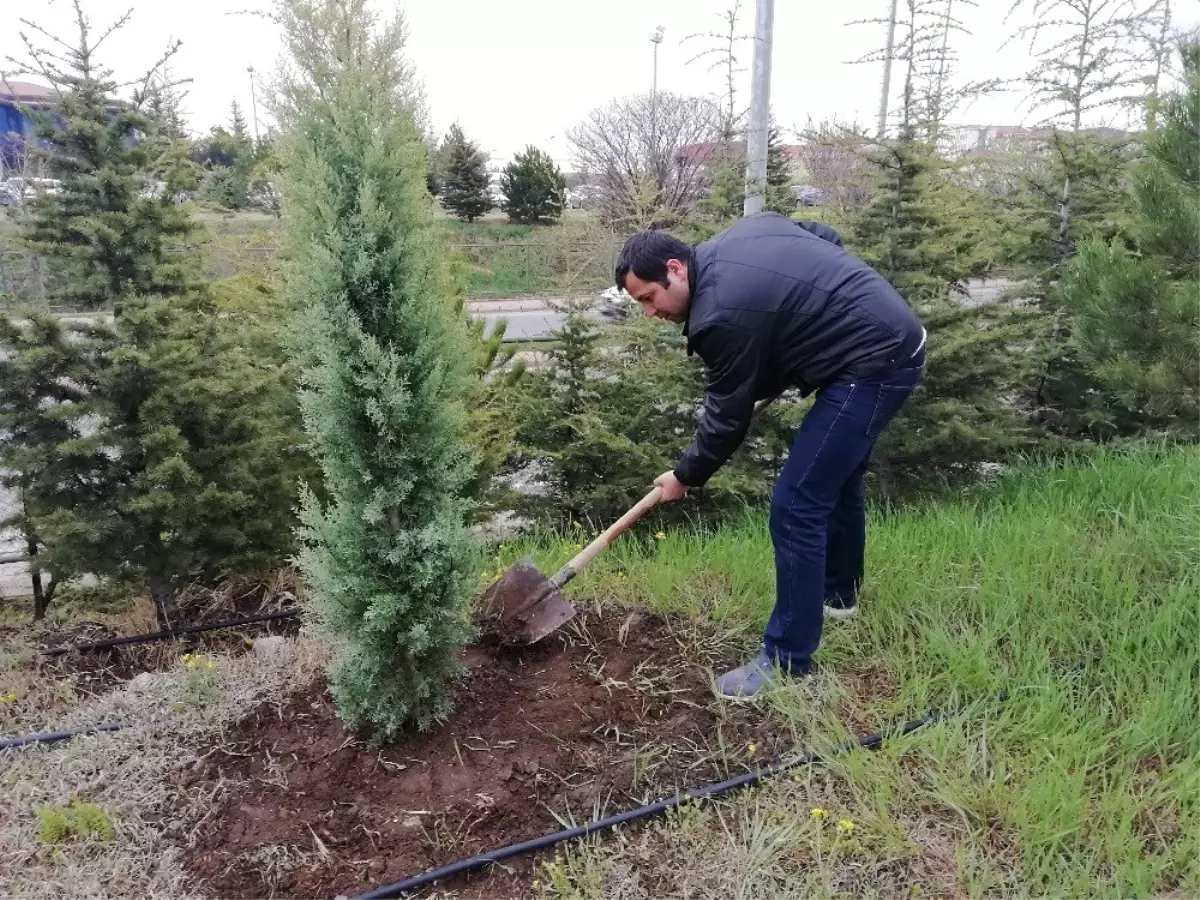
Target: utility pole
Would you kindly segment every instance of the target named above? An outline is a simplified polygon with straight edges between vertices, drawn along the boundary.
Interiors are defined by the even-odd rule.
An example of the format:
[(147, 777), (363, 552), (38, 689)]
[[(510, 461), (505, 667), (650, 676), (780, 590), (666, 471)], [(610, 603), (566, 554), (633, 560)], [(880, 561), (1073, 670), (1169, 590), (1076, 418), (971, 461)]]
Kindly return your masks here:
[(774, 0), (756, 0), (755, 44), (753, 57), (750, 118), (747, 136), (747, 156), (744, 215), (749, 216), (761, 212), (764, 207), (767, 172), (767, 149), (769, 125), (771, 60), (773, 33), (773, 16)]
[(250, 83), (252, 106), (252, 117), (254, 130), (255, 144), (257, 149), (259, 142), (259, 128), (257, 116), (256, 98), (254, 76), (254, 68), (251, 64), (247, 69), (249, 75)]
[(888, 21), (888, 27), (884, 58), (884, 70), (877, 130), (877, 139), (882, 140), (886, 133), (892, 63), (894, 54), (895, 31), (896, 27), (898, 10), (898, 0), (891, 0), (891, 9)]
[(659, 25), (649, 39), (653, 45), (653, 68), (651, 102), (651, 135), (652, 153), (656, 143), (657, 86), (657, 53), (664, 36), (664, 27)]

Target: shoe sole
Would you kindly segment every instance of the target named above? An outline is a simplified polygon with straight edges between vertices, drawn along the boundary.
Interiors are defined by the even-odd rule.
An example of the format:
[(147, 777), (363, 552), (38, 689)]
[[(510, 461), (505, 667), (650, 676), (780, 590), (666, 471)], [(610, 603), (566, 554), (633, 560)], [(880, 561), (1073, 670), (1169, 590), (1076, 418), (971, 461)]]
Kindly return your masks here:
[(843, 608), (824, 606), (824, 617), (838, 619), (846, 619), (855, 615), (857, 611), (857, 607)]

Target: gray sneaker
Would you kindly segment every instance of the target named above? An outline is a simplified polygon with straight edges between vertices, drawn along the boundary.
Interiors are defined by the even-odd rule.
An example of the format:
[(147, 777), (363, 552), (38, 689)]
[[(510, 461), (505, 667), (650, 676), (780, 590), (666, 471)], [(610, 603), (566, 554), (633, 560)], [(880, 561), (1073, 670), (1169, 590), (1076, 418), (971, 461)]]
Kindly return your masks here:
[(769, 684), (776, 680), (778, 671), (775, 662), (765, 652), (761, 652), (748, 663), (717, 678), (716, 689), (720, 697), (731, 700), (746, 700), (753, 697)]
[(825, 617), (835, 619), (845, 619), (854, 615), (857, 610), (857, 602), (855, 598), (848, 599), (834, 596), (824, 600), (824, 613)]

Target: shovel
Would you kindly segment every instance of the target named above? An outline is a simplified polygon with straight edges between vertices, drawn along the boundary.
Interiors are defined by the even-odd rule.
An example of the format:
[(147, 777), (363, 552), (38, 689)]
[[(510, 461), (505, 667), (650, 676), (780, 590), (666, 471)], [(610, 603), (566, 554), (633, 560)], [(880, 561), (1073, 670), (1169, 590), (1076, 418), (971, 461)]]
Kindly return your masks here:
[[(661, 501), (661, 489), (655, 486), (633, 507), (582, 550), (548, 580), (536, 567), (530, 557), (525, 557), (509, 568), (503, 576), (489, 587), (479, 602), (480, 614), (489, 632), (503, 643), (511, 645), (525, 645), (537, 642), (573, 618), (577, 611), (561, 594), (561, 588), (574, 578), (602, 551)], [(776, 398), (772, 397), (757, 402), (753, 412), (758, 413)]]
[(582, 550), (549, 579), (535, 567), (531, 558), (526, 557), (517, 562), (484, 593), (479, 605), (482, 617), (489, 630), (504, 643), (512, 645), (531, 644), (543, 638), (570, 620), (578, 611), (561, 595), (561, 588), (574, 578), (602, 551), (660, 502), (662, 490), (655, 486), (633, 507)]

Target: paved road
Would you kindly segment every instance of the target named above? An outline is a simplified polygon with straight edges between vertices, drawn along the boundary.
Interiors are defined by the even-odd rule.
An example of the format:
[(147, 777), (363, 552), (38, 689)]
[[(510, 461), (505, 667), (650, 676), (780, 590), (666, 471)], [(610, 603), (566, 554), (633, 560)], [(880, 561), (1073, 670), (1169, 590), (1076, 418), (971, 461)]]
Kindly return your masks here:
[(488, 323), (486, 333), (491, 334), (497, 320), (501, 318), (506, 319), (505, 342), (514, 342), (536, 340), (548, 338), (554, 331), (561, 328), (565, 318), (562, 314), (547, 310), (541, 311), (519, 311), (503, 313), (473, 313), (477, 318), (481, 318)]
[[(471, 301), (468, 306), (469, 313), (488, 322), (487, 333), (491, 333), (497, 319), (502, 317), (507, 320), (505, 341), (514, 342), (549, 339), (554, 331), (562, 327), (565, 316), (549, 307), (545, 299), (534, 297)], [(1004, 291), (1012, 287), (1012, 282), (1006, 279), (996, 279), (987, 281), (975, 281), (968, 283), (969, 298), (966, 302), (972, 305), (980, 305), (998, 300)], [(593, 311), (597, 319), (603, 318), (595, 310), (599, 308), (600, 302), (598, 297)]]
[[(468, 308), (472, 314), (489, 322), (487, 332), (491, 333), (495, 321), (503, 316), (508, 322), (505, 337), (506, 341), (530, 341), (550, 338), (553, 331), (562, 327), (565, 316), (547, 307), (537, 297), (509, 300), (473, 301)], [(1006, 290), (1012, 287), (1012, 282), (1006, 279), (996, 279), (987, 281), (976, 280), (968, 283), (968, 297), (965, 302), (973, 307), (998, 301)]]

